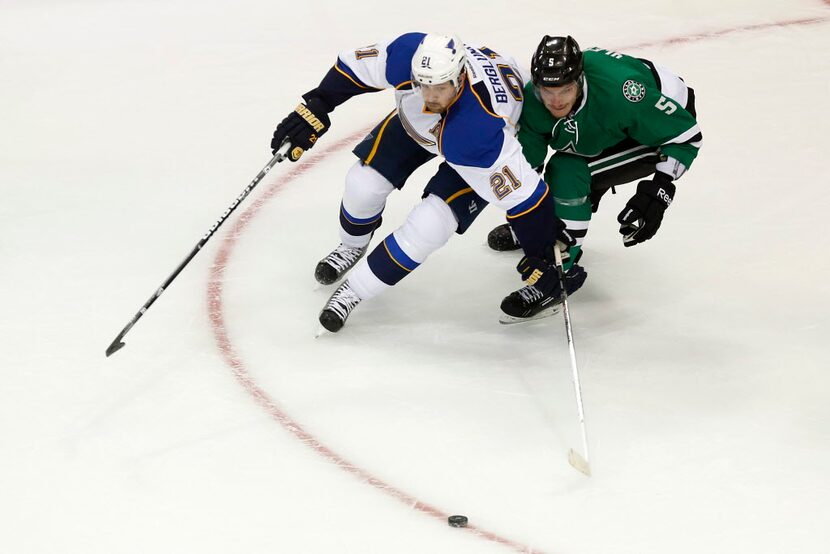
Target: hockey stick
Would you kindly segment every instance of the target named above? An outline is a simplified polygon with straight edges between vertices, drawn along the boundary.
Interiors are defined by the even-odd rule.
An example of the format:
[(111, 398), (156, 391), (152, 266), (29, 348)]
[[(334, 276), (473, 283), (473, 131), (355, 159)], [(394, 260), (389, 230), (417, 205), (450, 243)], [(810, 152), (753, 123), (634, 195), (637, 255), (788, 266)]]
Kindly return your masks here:
[(573, 467), (587, 476), (591, 475), (589, 461), (588, 446), (584, 412), (574, 343), (565, 285), (565, 280), (560, 249), (556, 244), (553, 249), (560, 282), (561, 290), (563, 311), (572, 369), (572, 377), (577, 405), (582, 438), (584, 457), (573, 449), (569, 449), (568, 460)]
[(173, 272), (155, 292), (111, 343), (106, 350), (107, 358), (126, 345), (122, 339), (151, 306), (170, 285), (173, 281), (190, 262), (219, 228), (273, 167), (277, 163), (284, 160), (291, 144), (286, 140), (268, 163), (237, 197), (199, 241), (188, 255)]

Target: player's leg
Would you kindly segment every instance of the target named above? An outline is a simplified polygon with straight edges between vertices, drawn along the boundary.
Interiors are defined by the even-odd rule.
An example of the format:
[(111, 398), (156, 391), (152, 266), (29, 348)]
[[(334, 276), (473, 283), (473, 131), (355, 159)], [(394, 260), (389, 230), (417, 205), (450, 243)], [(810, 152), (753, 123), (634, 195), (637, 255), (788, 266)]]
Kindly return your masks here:
[(571, 236), (576, 240), (576, 244), (569, 249), (569, 255), (562, 265), (567, 272), (581, 255), (583, 243), (586, 237), (592, 213), (589, 197), (590, 193), (591, 180), (586, 160), (584, 157), (558, 152), (551, 157), (547, 164), (544, 177), (551, 189), (553, 196), (555, 214), (562, 220)]
[(347, 173), (345, 188), (340, 207), (340, 244), (323, 259), (319, 261), (315, 269), (315, 279), (322, 284), (330, 284), (335, 282), (359, 260), (366, 252), (372, 235), (381, 222), (381, 217), (388, 194), (395, 189), (390, 182), (375, 170), (361, 162), (357, 162)]
[(567, 230), (576, 241), (575, 245), (570, 248), (568, 259), (564, 261), (563, 267), (567, 273), (582, 254), (582, 246), (586, 237), (592, 213), (590, 201), (591, 180), (585, 158), (571, 154), (555, 153), (546, 165), (545, 180), (549, 185), (553, 193), (555, 213), (565, 224)]
[[(571, 248), (569, 259), (565, 261), (564, 267), (567, 271), (573, 264), (580, 253), (582, 244), (586, 235), (592, 212), (589, 198), (590, 194), (591, 178), (585, 158), (570, 154), (556, 153), (550, 159), (546, 167), (544, 180), (552, 190), (556, 215), (565, 223), (568, 231), (577, 241), (577, 245)], [(521, 246), (509, 224), (503, 224), (493, 229), (488, 236), (488, 245), (493, 249), (499, 251), (517, 250)]]
[(353, 151), (360, 159), (347, 173), (344, 193), (341, 202), (339, 215), (341, 244), (316, 265), (315, 277), (321, 284), (330, 284), (336, 281), (358, 261), (366, 252), (372, 235), (381, 222), (386, 199), (393, 190), (402, 188), (408, 178), (416, 169), (435, 156), (422, 148), (406, 134), (397, 115), (394, 111), (373, 129)]
[(320, 322), (328, 331), (337, 332), (343, 325), (347, 317), (359, 302), (375, 296), (393, 286), (417, 268), (432, 253), (444, 245), (454, 233), (463, 233), (487, 204), (461, 178), (445, 161), (427, 185), (422, 201), (410, 212), (404, 224), (389, 235), (350, 273), (347, 281), (333, 295), (320, 314)]
[(640, 180), (651, 175), (655, 172), (655, 166), (661, 159), (657, 148), (639, 144), (632, 139), (626, 139), (620, 143), (605, 150), (599, 155), (588, 160), (588, 167), (591, 174), (591, 191), (590, 198), (593, 212), (597, 211), (602, 197), (609, 189), (615, 192), (614, 187), (628, 183)]
[[(565, 226), (571, 236), (578, 240), (577, 245), (570, 247), (568, 260), (564, 265), (566, 270), (564, 286), (569, 295), (577, 291), (584, 284), (588, 273), (574, 261), (581, 254), (581, 244), (587, 224), (583, 224), (584, 217), (590, 218), (590, 205), (586, 205), (589, 188), (589, 178), (584, 161), (572, 156), (563, 156), (554, 167), (549, 163), (545, 181), (550, 189), (550, 194), (546, 195), (534, 210), (523, 217), (540, 218), (546, 213), (555, 213)], [(537, 319), (557, 313), (561, 304), (561, 297), (558, 286), (550, 292), (529, 278), (525, 286), (505, 297), (501, 304), (502, 316), (499, 322), (508, 324)], [(519, 229), (519, 223), (514, 216), (508, 215), (514, 228)], [(553, 253), (545, 251), (541, 257), (553, 260)], [(531, 220), (521, 225), (530, 226), (539, 225)], [(519, 236), (527, 237), (526, 231)], [(552, 243), (548, 248), (555, 247)]]

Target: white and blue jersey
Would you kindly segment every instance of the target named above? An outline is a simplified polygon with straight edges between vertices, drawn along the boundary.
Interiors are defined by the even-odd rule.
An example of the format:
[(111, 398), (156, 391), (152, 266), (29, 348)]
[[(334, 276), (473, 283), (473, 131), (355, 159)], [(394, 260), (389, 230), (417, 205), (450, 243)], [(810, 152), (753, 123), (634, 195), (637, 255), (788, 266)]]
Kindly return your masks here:
[(466, 46), (466, 77), (461, 90), (444, 114), (433, 113), (425, 109), (423, 99), (411, 79), (411, 61), (425, 33), (407, 33), (387, 42), (381, 42), (355, 50), (341, 51), (335, 65), (313, 93), (324, 98), (332, 108), (357, 94), (394, 88), (397, 114), (408, 135), (424, 149), (433, 154), (443, 156), (447, 162), (479, 196), (507, 211), (509, 218), (517, 218), (537, 207), (549, 195), (548, 188), (524, 157), (516, 135), (523, 102), (525, 80), (513, 59), (504, 57), (485, 47)]

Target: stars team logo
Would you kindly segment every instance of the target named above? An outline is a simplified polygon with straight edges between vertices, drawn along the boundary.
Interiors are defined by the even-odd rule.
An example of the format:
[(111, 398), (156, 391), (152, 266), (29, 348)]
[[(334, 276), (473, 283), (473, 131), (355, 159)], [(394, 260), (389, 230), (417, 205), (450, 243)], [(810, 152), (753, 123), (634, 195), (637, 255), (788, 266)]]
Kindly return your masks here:
[(628, 80), (623, 84), (622, 91), (626, 99), (632, 102), (639, 102), (645, 97), (646, 91), (645, 87), (640, 83), (633, 80)]
[(564, 123), (564, 130), (571, 134), (577, 134), (577, 122), (571, 118), (567, 118)]

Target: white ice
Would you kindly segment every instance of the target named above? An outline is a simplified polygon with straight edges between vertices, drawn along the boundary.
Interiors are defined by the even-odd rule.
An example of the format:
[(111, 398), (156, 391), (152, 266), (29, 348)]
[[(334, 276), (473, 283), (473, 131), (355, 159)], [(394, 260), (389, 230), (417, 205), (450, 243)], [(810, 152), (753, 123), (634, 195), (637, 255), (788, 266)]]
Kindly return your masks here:
[[(696, 2), (519, 0), (498, 7), (477, 1), (354, 2), (3, 0), (0, 6), (0, 546), (2, 553), (476, 553), (524, 550), (570, 554), (826, 553), (830, 550), (830, 262), (828, 170), (830, 6), (826, 0), (701, 0)], [(287, 181), (295, 167), (277, 166), (127, 336), (127, 347), (107, 359), (103, 350), (269, 158), (272, 129), (320, 79), (340, 51), (413, 30), (450, 32), (527, 60), (542, 34), (572, 34), (580, 41), (650, 58), (679, 72), (695, 90), (705, 143), (654, 241), (624, 249), (614, 222), (632, 187), (604, 200), (586, 243), (587, 284), (571, 301), (594, 475), (588, 479), (567, 465), (566, 450), (580, 443), (562, 318), (506, 328), (497, 323), (499, 300), (518, 285), (514, 255), (488, 251), (485, 233), (504, 217), (495, 207), (389, 293), (360, 305), (342, 332), (314, 338), (317, 313), (332, 290), (315, 285), (312, 266), (337, 243), (337, 210), (351, 142), (393, 108), (389, 92), (360, 97), (337, 109), (332, 130), (301, 163), (309, 167)], [(380, 239), (402, 222), (435, 166), (430, 164), (390, 199)], [(443, 516), (464, 513), (480, 532), (449, 528)]]

